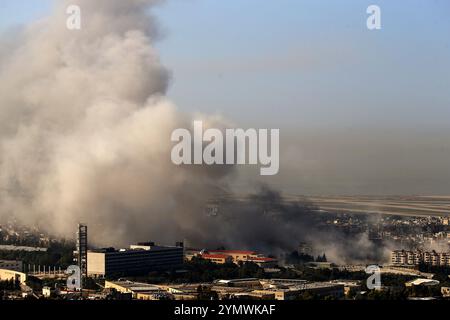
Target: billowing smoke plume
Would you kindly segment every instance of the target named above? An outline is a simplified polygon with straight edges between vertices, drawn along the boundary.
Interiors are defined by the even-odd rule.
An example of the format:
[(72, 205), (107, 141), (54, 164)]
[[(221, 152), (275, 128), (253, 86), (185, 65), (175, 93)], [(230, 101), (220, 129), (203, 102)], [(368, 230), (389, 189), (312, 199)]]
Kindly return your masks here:
[[(169, 244), (186, 238), (191, 245), (278, 250), (294, 249), (301, 240), (335, 243), (333, 250), (339, 257), (347, 246), (342, 247), (327, 235), (311, 228), (311, 207), (307, 204), (283, 205), (277, 193), (265, 190), (259, 195), (247, 200), (248, 205), (236, 204), (224, 205), (216, 217), (205, 214), (204, 207), (208, 201), (228, 192), (227, 182), (234, 168), (196, 166), (176, 167), (170, 160), (172, 129), (190, 126), (192, 119), (178, 111), (164, 96), (170, 80), (170, 74), (161, 64), (153, 47), (159, 31), (147, 11), (159, 0), (72, 0), (60, 2), (50, 17), (27, 26), (24, 30), (3, 37), (0, 58), (0, 219), (14, 217), (24, 224), (38, 226), (52, 233), (72, 238), (78, 222), (88, 223), (91, 243), (97, 245), (124, 245), (136, 241), (152, 240)], [(70, 2), (82, 8), (82, 30), (71, 31), (66, 28), (66, 9)]]
[[(211, 215), (209, 219), (216, 220), (213, 224), (205, 220), (205, 225), (209, 227), (209, 236), (208, 240), (211, 245), (221, 244), (228, 248), (238, 247), (255, 249), (265, 252), (270, 252), (274, 254), (285, 254), (297, 249), (300, 242), (304, 242), (312, 247), (312, 255), (320, 255), (325, 253), (330, 261), (341, 264), (352, 263), (375, 263), (386, 262), (389, 257), (389, 243), (377, 243), (369, 240), (368, 232), (364, 231), (345, 233), (323, 222), (336, 217), (332, 214), (320, 213), (315, 205), (306, 199), (299, 201), (288, 201), (278, 192), (263, 185), (261, 185), (257, 193), (244, 198), (227, 199), (221, 202), (217, 215)], [(190, 238), (195, 239), (194, 235)]]
[[(70, 236), (79, 221), (89, 224), (92, 243), (101, 244), (118, 244), (151, 238), (182, 239), (184, 230), (198, 230), (194, 215), (205, 199), (214, 196), (224, 172), (213, 168), (177, 168), (170, 162), (170, 134), (174, 128), (189, 126), (190, 120), (183, 116), (164, 96), (170, 77), (168, 72), (161, 64), (152, 44), (158, 32), (147, 12), (156, 0), (78, 0), (59, 3), (52, 16), (31, 25), (15, 36), (16, 41), (9, 41), (10, 46), (1, 52), (0, 91), (0, 153), (1, 217), (15, 216), (23, 223), (42, 226), (53, 233)], [(66, 9), (69, 3), (81, 6), (82, 14), (82, 29), (69, 31), (66, 27)]]

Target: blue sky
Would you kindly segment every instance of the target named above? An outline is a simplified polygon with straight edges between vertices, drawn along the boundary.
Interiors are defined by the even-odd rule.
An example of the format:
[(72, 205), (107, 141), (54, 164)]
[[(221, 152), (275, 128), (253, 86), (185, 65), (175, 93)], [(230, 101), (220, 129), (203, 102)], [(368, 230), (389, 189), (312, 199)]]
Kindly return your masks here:
[(50, 10), (52, 2), (51, 0), (4, 0), (0, 2), (0, 26), (2, 29), (8, 27), (16, 25), (25, 23), (31, 20), (35, 19), (44, 15)]
[[(170, 0), (153, 10), (160, 23), (163, 37), (156, 45), (164, 63), (172, 72), (173, 78), (168, 94), (182, 110), (221, 114), (243, 127), (281, 128), (282, 139), (291, 140), (280, 147), (284, 154), (281, 174), (269, 182), (299, 193), (376, 193), (383, 194), (406, 193), (449, 193), (450, 133), (450, 23), (450, 2), (445, 0), (227, 0)], [(5, 30), (45, 15), (51, 8), (51, 0), (0, 0), (0, 29)], [(370, 32), (366, 27), (366, 9), (371, 3), (381, 6), (382, 30)]]
[[(216, 112), (249, 125), (322, 127), (378, 126), (381, 121), (385, 126), (416, 127), (448, 127), (450, 120), (448, 84), (450, 79), (450, 20), (446, 14), (450, 6), (447, 0), (349, 1), (284, 0), (271, 1), (250, 0), (171, 0), (154, 10), (160, 22), (164, 37), (157, 45), (164, 63), (174, 74), (169, 94), (182, 109), (190, 111)], [(51, 6), (51, 0), (1, 0), (0, 5), (0, 28), (5, 28), (26, 22), (46, 14)], [(382, 11), (382, 31), (369, 31), (366, 27), (366, 7), (371, 4), (378, 4)]]
[[(176, 0), (157, 11), (168, 37), (159, 45), (163, 60), (174, 71), (174, 83), (170, 93), (179, 104), (204, 111), (213, 110), (250, 122), (257, 120), (271, 126), (279, 119), (281, 125), (326, 126), (379, 126), (380, 121), (387, 126), (448, 126), (450, 96), (446, 88), (450, 78), (450, 21), (445, 14), (450, 7), (448, 1), (360, 1), (307, 1), (289, 0), (269, 1), (247, 0), (216, 1), (206, 0), (190, 1)], [(366, 7), (374, 2), (382, 8), (382, 31), (369, 31), (366, 27)]]

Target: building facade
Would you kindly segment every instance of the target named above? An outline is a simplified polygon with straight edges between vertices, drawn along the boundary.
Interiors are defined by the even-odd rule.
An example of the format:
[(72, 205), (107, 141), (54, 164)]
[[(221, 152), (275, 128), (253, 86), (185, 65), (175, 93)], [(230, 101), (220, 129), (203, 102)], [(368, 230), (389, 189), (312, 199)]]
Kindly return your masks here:
[(4, 269), (0, 269), (0, 281), (15, 281), (20, 283), (21, 284), (25, 284), (25, 283), (27, 279), (27, 275), (24, 273), (11, 270)]
[(92, 250), (88, 251), (87, 263), (88, 275), (96, 277), (125, 276), (126, 275), (141, 275), (151, 271), (166, 270), (170, 270), (178, 268), (183, 265), (183, 247), (177, 247), (149, 245), (144, 245), (133, 245), (128, 249), (123, 249), (117, 250), (113, 248), (109, 248), (97, 250)]
[(276, 259), (264, 256), (253, 251), (237, 250), (209, 250), (196, 253), (198, 254), (193, 254), (193, 256), (197, 256), (211, 261), (220, 264), (227, 263), (231, 262), (237, 264), (247, 262), (252, 262), (263, 268), (270, 268), (274, 267), (279, 263)]
[(23, 262), (19, 260), (0, 260), (0, 269), (13, 270), (11, 271), (23, 272)]
[(396, 250), (391, 252), (391, 264), (399, 266), (414, 266), (418, 265), (422, 263), (434, 266), (450, 266), (450, 253), (442, 252), (443, 253), (438, 253), (434, 251), (419, 251), (421, 250), (414, 251), (400, 250)]

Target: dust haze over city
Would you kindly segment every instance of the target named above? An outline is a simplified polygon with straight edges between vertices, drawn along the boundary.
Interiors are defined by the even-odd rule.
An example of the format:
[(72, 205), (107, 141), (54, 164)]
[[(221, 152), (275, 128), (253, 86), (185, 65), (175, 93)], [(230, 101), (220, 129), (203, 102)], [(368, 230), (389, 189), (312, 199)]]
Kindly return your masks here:
[[(450, 154), (448, 105), (450, 101), (444, 85), (449, 79), (450, 63), (445, 62), (441, 51), (429, 52), (435, 63), (430, 65), (428, 59), (409, 57), (397, 69), (403, 76), (392, 76), (393, 70), (385, 71), (388, 84), (379, 86), (381, 73), (374, 71), (378, 65), (373, 51), (363, 58), (358, 56), (357, 44), (341, 45), (334, 53), (328, 53), (325, 45), (315, 47), (299, 40), (293, 52), (294, 59), (281, 66), (279, 61), (262, 56), (261, 64), (215, 63), (208, 59), (195, 63), (178, 60), (179, 69), (166, 63), (157, 46), (173, 37), (156, 13), (171, 2), (151, 0), (74, 0), (56, 2), (49, 15), (3, 32), (0, 49), (0, 221), (15, 219), (26, 226), (36, 226), (56, 236), (71, 238), (78, 222), (89, 225), (92, 246), (122, 246), (144, 240), (172, 243), (183, 240), (191, 246), (210, 248), (220, 247), (259, 250), (269, 254), (278, 254), (295, 250), (299, 243), (307, 242), (335, 263), (385, 262), (396, 247), (387, 240), (383, 245), (370, 241), (368, 231), (351, 234), (318, 226), (318, 217), (325, 214), (315, 196), (448, 195), (450, 184)], [(231, 126), (281, 128), (280, 173), (272, 177), (260, 177), (256, 167), (228, 165), (175, 166), (170, 160), (172, 130), (179, 128), (190, 128), (194, 119), (202, 119), (208, 127), (226, 128)], [(266, 98), (280, 114), (278, 118), (271, 112), (264, 116), (267, 106), (245, 106), (245, 98), (222, 111), (221, 104), (205, 108), (213, 93), (204, 81), (205, 66), (202, 61), (220, 74), (224, 64), (231, 70), (223, 76), (233, 78), (233, 69), (242, 67), (235, 75), (238, 84), (242, 74), (256, 69), (256, 77), (272, 77), (276, 68), (288, 68), (307, 76), (316, 71), (324, 78), (315, 82), (325, 87), (322, 92), (301, 80), (266, 97), (268, 93), (248, 90), (257, 102)], [(66, 7), (77, 4), (82, 10), (82, 29), (74, 32), (66, 28)], [(344, 71), (339, 68), (342, 63), (345, 68), (367, 67), (371, 76), (350, 75), (343, 81), (347, 88), (329, 89)], [(363, 214), (366, 209), (384, 205), (377, 199), (361, 210), (364, 222), (375, 226), (381, 218), (380, 212)], [(391, 58), (386, 50), (381, 50), (386, 69), (395, 66), (396, 57)], [(299, 87), (299, 97), (290, 98), (294, 105), (282, 108), (295, 85)], [(220, 204), (217, 215), (205, 214), (205, 206), (212, 202)], [(183, 105), (183, 85), (192, 90), (193, 97)], [(422, 65), (411, 71), (408, 66), (423, 62), (429, 70), (422, 74)], [(193, 39), (189, 46), (207, 47)], [(406, 93), (406, 88), (415, 87), (414, 94)], [(435, 84), (435, 94), (425, 91)], [(188, 75), (199, 81), (189, 84)], [(212, 85), (217, 87), (221, 82), (213, 78)], [(197, 109), (191, 107), (197, 102), (202, 106)], [(431, 78), (440, 69), (436, 81)], [(330, 71), (331, 79), (323, 75)]]

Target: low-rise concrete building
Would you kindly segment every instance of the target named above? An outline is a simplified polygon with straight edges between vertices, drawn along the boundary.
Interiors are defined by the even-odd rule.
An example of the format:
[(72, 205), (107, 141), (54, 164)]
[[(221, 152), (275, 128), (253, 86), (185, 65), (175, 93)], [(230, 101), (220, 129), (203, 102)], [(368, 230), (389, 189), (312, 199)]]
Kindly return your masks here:
[(162, 296), (166, 295), (166, 292), (158, 286), (150, 284), (144, 283), (135, 282), (131, 281), (124, 280), (120, 281), (105, 281), (105, 289), (113, 289), (121, 293), (127, 294), (131, 294), (133, 299), (150, 300), (159, 300)]
[(220, 264), (232, 263), (233, 261), (232, 257), (222, 254), (208, 254), (206, 253), (201, 255), (201, 258), (208, 260), (215, 263)]
[(407, 282), (405, 284), (406, 287), (419, 286), (435, 286), (440, 284), (441, 283), (437, 280), (429, 279), (418, 278)]
[(248, 262), (252, 262), (263, 268), (271, 268), (276, 267), (278, 263), (277, 259), (272, 258), (259, 254), (254, 251), (240, 250), (203, 250), (199, 251), (191, 250), (186, 251), (186, 259), (190, 260), (194, 257), (200, 257), (211, 261), (215, 263), (222, 264), (232, 262), (236, 264)]
[(17, 281), (21, 284), (25, 284), (27, 279), (27, 275), (25, 273), (19, 272), (12, 270), (0, 269), (0, 280), (3, 281), (9, 281), (14, 280), (12, 281)]
[(362, 290), (362, 286), (361, 281), (357, 280), (333, 280), (335, 281), (331, 281), (331, 283), (342, 285), (343, 285), (344, 289), (344, 294), (345, 296), (349, 296), (352, 292), (355, 293), (357, 293), (361, 291)]

